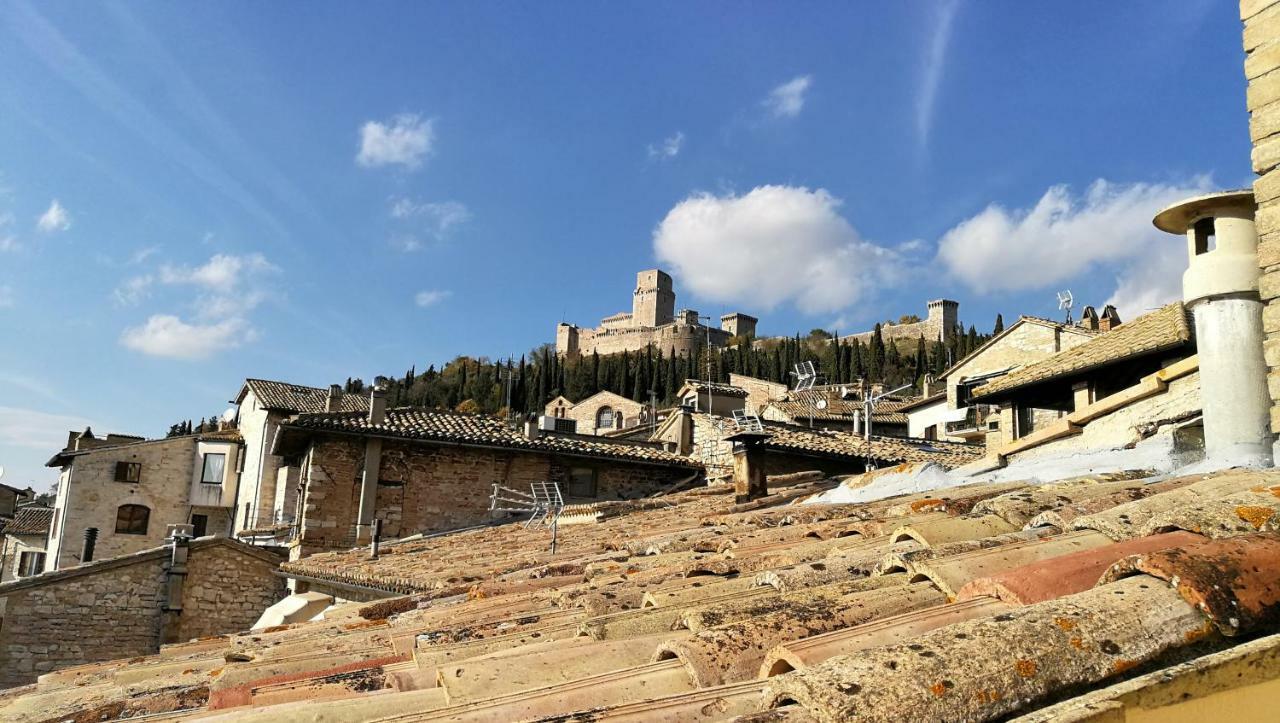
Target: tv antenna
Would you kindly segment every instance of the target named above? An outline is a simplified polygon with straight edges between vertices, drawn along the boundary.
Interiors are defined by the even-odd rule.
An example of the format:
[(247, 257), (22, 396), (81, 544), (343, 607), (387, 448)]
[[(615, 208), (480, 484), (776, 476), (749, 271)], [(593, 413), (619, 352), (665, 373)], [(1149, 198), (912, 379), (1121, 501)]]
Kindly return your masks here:
[(1073, 296), (1071, 290), (1067, 290), (1057, 293), (1058, 306), (1059, 310), (1065, 310), (1065, 323), (1072, 324), (1072, 314), (1071, 310), (1073, 305)]
[(524, 524), (525, 529), (538, 525), (545, 525), (551, 527), (552, 537), (550, 550), (553, 555), (556, 551), (558, 532), (558, 521), (564, 509), (565, 505), (558, 483), (543, 481), (531, 483), (529, 494), (493, 482), (489, 508), (489, 512), (530, 513), (530, 517)]
[(803, 361), (794, 365), (794, 370), (791, 374), (796, 377), (796, 382), (794, 391), (803, 391), (811, 389), (816, 383), (818, 375), (813, 361)]
[(870, 387), (864, 380), (863, 409), (863, 428), (866, 453), (864, 461), (864, 469), (871, 470), (872, 419), (875, 409), (883, 399), (911, 387), (913, 384), (907, 384), (892, 390), (874, 394), (870, 391)]
[(735, 424), (738, 432), (762, 433), (764, 431), (762, 423), (757, 414), (750, 412), (745, 409), (736, 409), (732, 413)]

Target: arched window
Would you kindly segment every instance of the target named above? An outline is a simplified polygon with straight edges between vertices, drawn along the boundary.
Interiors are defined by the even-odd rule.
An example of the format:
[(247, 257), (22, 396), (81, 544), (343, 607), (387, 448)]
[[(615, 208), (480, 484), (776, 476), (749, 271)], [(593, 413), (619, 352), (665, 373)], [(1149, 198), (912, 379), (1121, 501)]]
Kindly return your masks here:
[(614, 425), (614, 413), (611, 407), (607, 406), (603, 406), (597, 411), (596, 420), (596, 427), (599, 429), (611, 429)]
[(125, 534), (146, 535), (149, 521), (149, 509), (145, 506), (133, 504), (125, 504), (118, 507), (115, 529), (116, 534)]

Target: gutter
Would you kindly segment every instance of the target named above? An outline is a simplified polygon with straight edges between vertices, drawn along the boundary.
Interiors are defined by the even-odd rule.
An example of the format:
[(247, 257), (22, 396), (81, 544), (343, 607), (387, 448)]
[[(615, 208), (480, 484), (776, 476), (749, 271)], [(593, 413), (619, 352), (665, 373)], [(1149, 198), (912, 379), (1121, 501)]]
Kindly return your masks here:
[(329, 587), (340, 590), (365, 594), (375, 594), (382, 598), (402, 597), (412, 593), (394, 592), (372, 587), (320, 578), (298, 573), (288, 572), (276, 568), (272, 573), (279, 577)]

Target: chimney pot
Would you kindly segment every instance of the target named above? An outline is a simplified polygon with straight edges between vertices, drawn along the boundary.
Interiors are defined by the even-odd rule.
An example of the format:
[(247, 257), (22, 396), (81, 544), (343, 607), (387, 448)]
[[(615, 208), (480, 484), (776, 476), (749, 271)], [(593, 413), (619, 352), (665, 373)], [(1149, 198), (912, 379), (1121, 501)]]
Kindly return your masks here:
[(532, 440), (537, 439), (541, 433), (538, 422), (535, 418), (531, 420), (527, 420), (524, 424), (524, 435), (527, 439)]
[(379, 386), (375, 384), (370, 394), (370, 404), (368, 416), (369, 423), (375, 425), (380, 425), (385, 421), (386, 413), (386, 394), (385, 387)]
[(343, 393), (341, 386), (335, 384), (331, 384), (326, 399), (325, 412), (331, 412), (338, 411), (339, 406)]
[(98, 528), (91, 527), (84, 530), (84, 538), (81, 557), (81, 563), (84, 564), (92, 561), (99, 531)]

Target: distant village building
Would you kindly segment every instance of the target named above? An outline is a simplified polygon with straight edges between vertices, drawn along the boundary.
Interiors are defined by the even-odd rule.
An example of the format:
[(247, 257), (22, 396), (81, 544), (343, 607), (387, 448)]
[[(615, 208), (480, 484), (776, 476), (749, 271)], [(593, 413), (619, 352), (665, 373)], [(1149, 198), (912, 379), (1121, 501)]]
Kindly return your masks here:
[(43, 571), (46, 552), (47, 538), (54, 509), (32, 505), (18, 509), (13, 519), (0, 526), (0, 582), (36, 575)]
[(234, 428), (224, 431), (153, 440), (121, 435), (98, 438), (88, 429), (69, 433), (67, 446), (52, 457), (46, 465), (60, 470), (44, 570), (58, 570), (81, 564), (86, 532), (93, 529), (96, 558), (112, 557), (155, 547), (164, 540), (169, 524), (192, 524), (196, 536), (227, 533), (231, 530), (232, 508), (238, 488), (241, 438)]
[(758, 319), (738, 312), (722, 315), (719, 329), (703, 325), (697, 311), (686, 309), (675, 313), (675, 296), (671, 276), (658, 268), (638, 272), (631, 312), (620, 312), (602, 320), (599, 327), (590, 329), (563, 322), (556, 327), (556, 353), (561, 354), (611, 354), (644, 349), (650, 345), (668, 355), (692, 354), (709, 342), (713, 348), (724, 348), (733, 337), (754, 337)]
[(648, 423), (648, 405), (637, 402), (609, 391), (601, 391), (575, 404), (562, 397), (558, 397), (547, 405), (545, 409), (546, 417), (574, 420), (576, 433), (594, 435), (635, 427)]
[(663, 449), (661, 445), (609, 440), (599, 437), (543, 431), (531, 422), (523, 435), (493, 417), (419, 408), (385, 409), (384, 393), (374, 388), (368, 411), (300, 414), (282, 422), (271, 452), (301, 481), (294, 525), (287, 531), (294, 558), (331, 548), (350, 546), (368, 541), (375, 520), (380, 520), (384, 537), (395, 538), (480, 524), (490, 520), (489, 504), (494, 484), (525, 490), (531, 482), (557, 481), (569, 502), (641, 498), (682, 480), (694, 480), (702, 475), (701, 464)]
[(30, 489), (23, 490), (12, 487), (8, 485), (0, 484), (0, 521), (10, 519), (14, 517), (18, 509), (20, 504), (33, 498), (35, 493)]
[(251, 378), (246, 380), (233, 401), (237, 406), (237, 426), (244, 440), (245, 452), (241, 486), (235, 502), (235, 533), (293, 523), (299, 484), (295, 469), (282, 468), (279, 458), (269, 451), (280, 423), (293, 415), (301, 413), (368, 411), (368, 396), (345, 393), (340, 386), (333, 385), (326, 389), (293, 384), (285, 382)]

